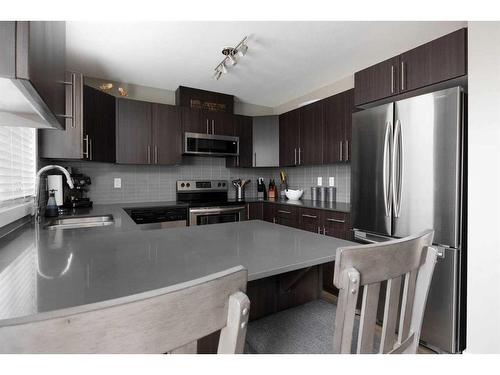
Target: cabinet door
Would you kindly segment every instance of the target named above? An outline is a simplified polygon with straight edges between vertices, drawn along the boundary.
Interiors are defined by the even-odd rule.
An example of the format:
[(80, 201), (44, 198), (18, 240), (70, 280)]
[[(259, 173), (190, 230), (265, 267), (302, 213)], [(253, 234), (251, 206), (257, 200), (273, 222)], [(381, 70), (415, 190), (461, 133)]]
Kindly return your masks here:
[(323, 161), (323, 132), (324, 126), (323, 101), (319, 101), (300, 108), (300, 129), (299, 133), (300, 137), (300, 146), (298, 156), (298, 165), (310, 165), (321, 164)]
[(86, 143), (83, 139), (84, 135), (82, 110), (83, 96), (83, 77), (81, 73), (66, 72), (66, 81), (74, 80), (75, 84), (75, 88), (68, 85), (66, 88), (66, 112), (71, 113), (75, 111), (73, 114), (74, 119), (66, 119), (66, 126), (65, 130), (57, 130), (59, 131), (40, 129), (38, 132), (39, 156), (43, 158), (68, 159), (87, 159), (87, 156), (83, 154), (86, 150)]
[(263, 203), (261, 202), (252, 202), (254, 203), (249, 203), (247, 206), (248, 219), (251, 220), (263, 220)]
[(134, 100), (124, 99), (117, 99), (117, 145), (116, 162), (126, 164), (150, 164), (152, 160), (151, 155), (151, 103)]
[(83, 89), (83, 120), (85, 137), (89, 137), (84, 143), (88, 142), (88, 160), (113, 163), (116, 161), (116, 98), (101, 91), (85, 85)]
[(399, 75), (399, 56), (387, 60), (355, 73), (355, 104), (359, 105), (371, 102), (376, 100), (386, 98), (399, 92), (399, 83), (398, 79)]
[(340, 212), (328, 211), (323, 211), (323, 220), (324, 234), (333, 237), (344, 239), (348, 239), (349, 235), (349, 219), (348, 214)]
[(230, 157), (226, 158), (226, 167), (253, 167), (253, 159), (252, 122), (252, 118), (247, 116), (243, 116), (235, 115), (237, 116), (232, 116), (234, 120), (233, 123), (233, 133), (229, 135), (240, 137), (239, 138), (239, 156), (235, 157)]
[(344, 119), (344, 134), (345, 146), (343, 147), (344, 157), (344, 161), (351, 161), (352, 127), (352, 115), (355, 110), (354, 103), (354, 88), (343, 93), (344, 99), (344, 109), (343, 113)]
[(207, 134), (209, 129), (207, 117), (202, 119), (202, 111), (198, 109), (194, 109), (185, 107), (181, 107), (181, 119), (183, 132), (203, 133)]
[(287, 226), (292, 227), (299, 228), (299, 208), (287, 205), (276, 205), (276, 210), (275, 215), (276, 219), (276, 223)]
[(263, 203), (263, 220), (269, 222), (273, 223), (276, 221), (275, 218), (275, 211), (276, 205), (273, 203)]
[(324, 114), (325, 119), (323, 143), (323, 162), (326, 164), (336, 163), (344, 160), (345, 123), (346, 119), (345, 112), (346, 105), (345, 100), (346, 99), (345, 95), (337, 94), (324, 100)]
[(300, 208), (299, 214), (300, 228), (307, 231), (318, 233), (322, 230), (322, 211), (320, 210), (305, 208)]
[(297, 165), (298, 161), (297, 156), (299, 144), (300, 126), (300, 110), (296, 109), (285, 113), (279, 116), (279, 152), (280, 166), (292, 166)]
[(179, 164), (182, 158), (182, 139), (181, 122), (180, 107), (162, 104), (153, 103), (152, 106), (152, 140), (153, 146), (151, 163), (164, 165)]
[(204, 111), (204, 117), (208, 118), (209, 128), (209, 133), (216, 135), (222, 135), (233, 136), (235, 131), (234, 127), (234, 123), (235, 117), (234, 115), (221, 112), (210, 112)]

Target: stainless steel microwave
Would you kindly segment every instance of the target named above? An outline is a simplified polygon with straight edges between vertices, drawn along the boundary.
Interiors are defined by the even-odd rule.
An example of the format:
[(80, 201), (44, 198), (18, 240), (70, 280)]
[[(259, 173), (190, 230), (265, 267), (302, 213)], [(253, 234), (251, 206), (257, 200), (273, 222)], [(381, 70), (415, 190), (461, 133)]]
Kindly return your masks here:
[(184, 148), (183, 153), (187, 155), (200, 155), (223, 156), (239, 156), (239, 137), (228, 136), (197, 133), (186, 132), (184, 136)]

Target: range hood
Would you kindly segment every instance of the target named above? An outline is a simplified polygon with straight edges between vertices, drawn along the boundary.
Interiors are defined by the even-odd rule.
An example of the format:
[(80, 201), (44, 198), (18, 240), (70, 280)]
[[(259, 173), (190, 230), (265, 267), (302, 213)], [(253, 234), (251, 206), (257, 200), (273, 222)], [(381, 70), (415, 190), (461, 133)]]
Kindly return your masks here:
[(65, 82), (65, 23), (57, 21), (0, 21), (0, 91), (0, 126), (7, 126), (58, 129), (65, 129), (65, 119), (72, 116), (66, 114), (66, 87), (70, 88), (72, 82)]

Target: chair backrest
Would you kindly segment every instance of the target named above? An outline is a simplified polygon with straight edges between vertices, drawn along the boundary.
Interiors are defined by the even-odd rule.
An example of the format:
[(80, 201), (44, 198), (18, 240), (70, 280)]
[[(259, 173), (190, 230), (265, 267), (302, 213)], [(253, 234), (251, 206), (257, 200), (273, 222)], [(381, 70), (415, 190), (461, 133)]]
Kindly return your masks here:
[(428, 230), (418, 235), (376, 244), (338, 248), (336, 255), (334, 283), (340, 290), (335, 322), (334, 339), (334, 353), (350, 353), (356, 324), (355, 313), (359, 294), (362, 288), (362, 301), (356, 353), (373, 353), (374, 347), (377, 312), (381, 283), (386, 282), (386, 293), (382, 328), (378, 353), (416, 353), (418, 346), (423, 317), (428, 293), (437, 257), (437, 250), (431, 247), (434, 231)]
[(250, 304), (246, 294), (247, 270), (239, 266), (198, 279), (164, 288), (103, 302), (95, 303), (79, 307), (38, 314), (35, 319), (23, 318), (0, 321), (0, 353), (191, 353), (196, 352), (196, 340), (221, 329), (218, 353), (242, 353), (244, 344)]

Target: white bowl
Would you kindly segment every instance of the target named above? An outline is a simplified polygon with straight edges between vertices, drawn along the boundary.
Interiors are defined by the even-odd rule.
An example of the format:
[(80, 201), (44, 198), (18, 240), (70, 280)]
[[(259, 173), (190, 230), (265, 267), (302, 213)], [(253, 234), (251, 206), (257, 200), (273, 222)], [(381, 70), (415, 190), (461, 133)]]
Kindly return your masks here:
[(298, 200), (302, 197), (303, 193), (303, 190), (294, 190), (289, 189), (285, 190), (285, 192), (286, 197), (290, 200)]

